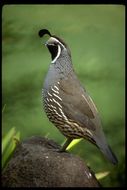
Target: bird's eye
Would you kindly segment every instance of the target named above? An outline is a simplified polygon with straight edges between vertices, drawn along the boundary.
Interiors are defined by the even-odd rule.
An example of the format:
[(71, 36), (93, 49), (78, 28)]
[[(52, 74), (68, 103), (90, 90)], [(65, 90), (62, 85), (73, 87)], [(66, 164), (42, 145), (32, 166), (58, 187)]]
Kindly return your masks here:
[(54, 45), (57, 46), (59, 44), (56, 42), (54, 42)]

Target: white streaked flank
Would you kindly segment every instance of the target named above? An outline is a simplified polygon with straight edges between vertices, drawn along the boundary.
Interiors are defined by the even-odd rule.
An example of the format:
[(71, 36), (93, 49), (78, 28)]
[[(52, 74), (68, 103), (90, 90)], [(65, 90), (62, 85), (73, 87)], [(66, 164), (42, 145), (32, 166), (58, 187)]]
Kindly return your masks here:
[(48, 103), (50, 101), (47, 97), (46, 99)]
[(52, 86), (51, 89), (51, 90), (56, 93), (59, 94), (59, 91), (58, 90), (54, 90)]
[(59, 114), (58, 113), (54, 108), (53, 110), (58, 116), (62, 118), (63, 117)]
[(85, 128), (85, 130), (90, 136), (91, 138), (93, 135), (90, 131), (89, 129)]
[(47, 106), (50, 107), (51, 107), (51, 105), (47, 103)]
[(59, 96), (54, 93), (53, 94), (54, 96), (58, 98), (58, 99), (62, 101), (62, 100)]
[(62, 108), (61, 104), (58, 102), (53, 98), (53, 100), (58, 106)]
[(51, 97), (52, 97), (52, 93), (51, 95), (48, 91), (48, 95)]
[(67, 117), (66, 117), (61, 108), (59, 108), (60, 111), (65, 120), (68, 121)]
[(49, 106), (56, 110), (56, 107), (52, 105)]
[(55, 88), (57, 89), (55, 90), (59, 90), (59, 89), (55, 84), (54, 87)]
[(52, 109), (48, 107), (48, 111), (49, 109), (52, 113)]

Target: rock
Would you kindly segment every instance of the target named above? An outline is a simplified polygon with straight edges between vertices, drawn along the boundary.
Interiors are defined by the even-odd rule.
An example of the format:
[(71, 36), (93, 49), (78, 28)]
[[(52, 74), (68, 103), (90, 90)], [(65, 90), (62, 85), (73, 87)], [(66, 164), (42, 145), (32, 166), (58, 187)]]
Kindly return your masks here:
[(38, 137), (32, 137), (18, 144), (15, 151), (13, 156), (4, 170), (2, 176), (2, 186), (5, 187), (98, 187), (100, 186), (97, 180), (94, 175), (84, 162), (79, 157), (72, 154), (68, 152), (60, 152), (60, 146), (56, 144), (53, 140), (50, 140), (46, 138)]

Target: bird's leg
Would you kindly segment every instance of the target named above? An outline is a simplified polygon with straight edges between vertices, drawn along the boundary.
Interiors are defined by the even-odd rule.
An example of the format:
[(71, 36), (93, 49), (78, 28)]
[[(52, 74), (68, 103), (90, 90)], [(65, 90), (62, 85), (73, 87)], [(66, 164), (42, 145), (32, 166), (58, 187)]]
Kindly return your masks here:
[(67, 138), (67, 139), (60, 150), (60, 152), (64, 152), (73, 139), (74, 138)]

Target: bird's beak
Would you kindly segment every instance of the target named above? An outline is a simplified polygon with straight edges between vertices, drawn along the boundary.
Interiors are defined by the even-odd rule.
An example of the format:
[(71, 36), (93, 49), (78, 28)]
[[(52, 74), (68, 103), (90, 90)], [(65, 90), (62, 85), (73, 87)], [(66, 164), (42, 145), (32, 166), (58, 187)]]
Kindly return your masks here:
[(43, 44), (46, 46), (49, 44), (46, 42)]

